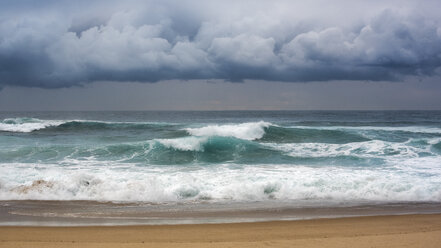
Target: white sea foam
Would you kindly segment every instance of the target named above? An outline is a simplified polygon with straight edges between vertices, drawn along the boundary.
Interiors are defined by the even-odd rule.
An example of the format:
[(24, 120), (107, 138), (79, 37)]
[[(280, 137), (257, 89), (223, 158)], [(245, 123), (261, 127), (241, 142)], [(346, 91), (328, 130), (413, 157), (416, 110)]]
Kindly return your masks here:
[[(412, 140), (404, 143), (390, 142), (378, 140), (370, 140), (372, 141), (359, 142), (355, 142), (344, 144), (314, 143), (288, 143), (284, 144), (274, 143), (266, 143), (265, 145), (277, 150), (282, 151), (288, 155), (295, 157), (328, 157), (347, 156), (368, 157), (391, 158), (398, 157), (404, 159), (416, 157), (419, 157), (418, 153), (424, 152), (432, 155), (429, 145), (419, 147), (408, 145)], [(426, 142), (430, 144), (435, 139), (430, 139)]]
[(290, 126), (289, 128), (311, 129), (326, 130), (346, 130), (369, 131), (398, 131), (418, 133), (432, 133), (437, 134), (441, 133), (441, 128), (436, 127), (420, 126), (399, 126), (395, 127), (385, 126)]
[(429, 144), (434, 145), (441, 142), (441, 138), (434, 138), (436, 139), (432, 139), (428, 141)]
[(7, 118), (0, 122), (0, 131), (11, 132), (20, 132), (24, 133), (31, 132), (43, 129), (50, 127), (54, 127), (59, 126), (63, 124), (75, 122), (82, 123), (99, 123), (112, 125), (110, 124), (124, 124), (141, 125), (145, 124), (149, 125), (178, 125), (177, 123), (155, 122), (113, 122), (109, 121), (89, 120), (71, 119), (73, 120), (44, 120), (33, 118)]
[(257, 139), (262, 138), (265, 133), (265, 128), (273, 124), (266, 122), (261, 121), (259, 122), (245, 123), (239, 124), (217, 125), (210, 125), (198, 128), (186, 128), (185, 131), (194, 136), (180, 138), (168, 139), (157, 139), (154, 141), (158, 142), (164, 146), (170, 148), (183, 151), (203, 151), (204, 149), (203, 145), (209, 140), (209, 137), (215, 136), (230, 137), (234, 137), (239, 139), (248, 140), (253, 140)]
[[(325, 167), (316, 167), (284, 165), (258, 165), (252, 166), (230, 165), (221, 165), (213, 167), (194, 166), (190, 168), (172, 167), (137, 167), (106, 163), (105, 167), (92, 166), (89, 162), (83, 166), (79, 160), (76, 167), (61, 167), (57, 165), (4, 164), (0, 165), (0, 200), (34, 199), (39, 200), (88, 200), (111, 201), (145, 201), (158, 203), (206, 200), (215, 202), (248, 201), (315, 201), (319, 200), (336, 201), (383, 201), (387, 202), (402, 201), (441, 201), (441, 166), (438, 158), (420, 158), (424, 161), (413, 160), (392, 168), (350, 168), (329, 166)], [(421, 162), (427, 166), (421, 167), (417, 164)]]
[(206, 137), (182, 137), (184, 138), (166, 139), (159, 139), (155, 140), (164, 146), (168, 148), (172, 148), (177, 150), (186, 151), (203, 151), (203, 144), (209, 139)]
[(13, 132), (24, 132), (24, 133), (42, 129), (53, 126), (57, 126), (62, 124), (66, 122), (67, 121), (51, 120), (42, 120), (31, 118), (9, 118), (0, 122), (0, 131)]
[(238, 124), (216, 125), (210, 125), (198, 128), (190, 128), (184, 129), (190, 134), (196, 136), (216, 136), (233, 137), (246, 140), (253, 140), (262, 138), (265, 133), (265, 129), (273, 124), (263, 121), (258, 122), (254, 122)]

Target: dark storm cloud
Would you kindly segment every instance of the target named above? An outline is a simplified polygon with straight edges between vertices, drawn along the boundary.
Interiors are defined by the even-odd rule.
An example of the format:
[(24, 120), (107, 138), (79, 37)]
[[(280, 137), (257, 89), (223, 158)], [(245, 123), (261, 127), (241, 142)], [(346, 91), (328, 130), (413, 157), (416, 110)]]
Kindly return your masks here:
[(93, 81), (128, 81), (151, 82), (170, 79), (221, 79), (231, 81), (240, 81), (248, 79), (295, 82), (341, 80), (396, 80), (408, 75), (432, 75), (441, 65), (441, 19), (436, 11), (440, 9), (441, 5), (435, 1), (350, 1), (331, 1), (315, 1), (311, 3), (296, 3), (290, 1), (187, 1), (97, 1), (90, 3), (86, 1), (3, 1), (0, 13), (0, 85), (8, 85), (50, 88), (67, 87)]

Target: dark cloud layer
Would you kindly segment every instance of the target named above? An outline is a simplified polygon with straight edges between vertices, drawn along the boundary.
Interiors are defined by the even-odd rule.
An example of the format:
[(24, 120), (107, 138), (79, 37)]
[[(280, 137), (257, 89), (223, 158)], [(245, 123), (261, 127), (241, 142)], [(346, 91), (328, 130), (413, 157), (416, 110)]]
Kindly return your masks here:
[(441, 5), (435, 1), (350, 1), (331, 1), (315, 1), (311, 3), (295, 3), (291, 1), (191, 1), (94, 1), (13, 1), (5, 0), (0, 15), (0, 85), (7, 85), (52, 88), (66, 87), (96, 81), (128, 81), (151, 82), (172, 79), (221, 79), (231, 81), (241, 81), (245, 79), (296, 82), (340, 80), (396, 80), (408, 75), (433, 75), (441, 65), (441, 18), (437, 11)]

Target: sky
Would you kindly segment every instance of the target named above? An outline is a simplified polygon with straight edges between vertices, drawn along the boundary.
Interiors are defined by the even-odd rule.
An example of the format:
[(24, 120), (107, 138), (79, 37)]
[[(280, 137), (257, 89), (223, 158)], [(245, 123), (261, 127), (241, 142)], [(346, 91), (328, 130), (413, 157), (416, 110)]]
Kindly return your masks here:
[(0, 0), (0, 110), (201, 110), (255, 110), (374, 109), (441, 109), (441, 26), (441, 1), (391, 1), (292, 1), (276, 0), (230, 1), (160, 0), (142, 1), (130, 0), (126, 1)]

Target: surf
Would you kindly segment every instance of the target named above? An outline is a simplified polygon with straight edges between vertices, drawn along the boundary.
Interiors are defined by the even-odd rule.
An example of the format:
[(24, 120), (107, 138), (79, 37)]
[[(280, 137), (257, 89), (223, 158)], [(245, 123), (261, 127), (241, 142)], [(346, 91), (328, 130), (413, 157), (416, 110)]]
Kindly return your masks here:
[[(5, 113), (0, 121), (0, 199), (69, 200), (130, 201), (150, 202), (155, 204), (193, 202), (227, 203), (234, 202), (325, 202), (354, 202), (441, 201), (440, 175), (441, 141), (440, 125), (435, 123), (441, 116), (423, 113), (414, 118), (398, 113), (403, 122), (388, 124), (389, 120), (380, 118), (366, 123), (368, 114), (336, 113), (332, 115), (305, 112), (293, 113), (252, 112), (202, 113), (197, 112), (169, 113), (120, 112), (64, 113), (56, 112), (27, 115), (32, 117), (8, 118), (20, 115)], [(316, 122), (307, 125), (308, 118)]]
[(113, 130), (141, 129), (158, 129), (176, 126), (177, 124), (172, 123), (150, 122), (113, 122), (107, 121), (85, 120), (46, 120), (34, 118), (22, 117), (20, 118), (6, 118), (0, 122), (0, 131), (7, 132), (28, 133), (36, 131), (60, 131), (58, 132), (67, 131), (79, 131), (77, 132), (86, 131)]

